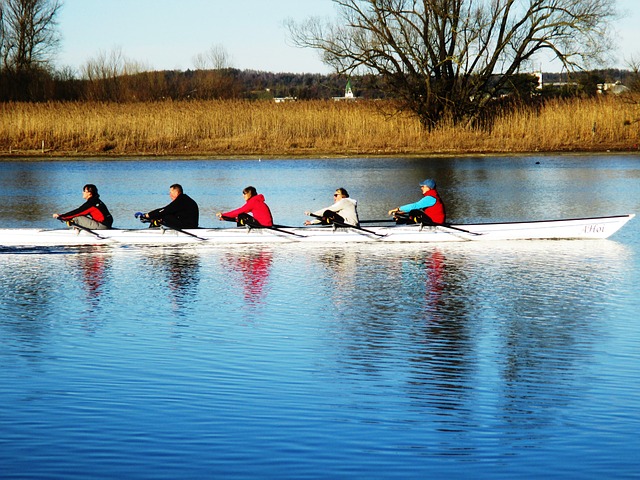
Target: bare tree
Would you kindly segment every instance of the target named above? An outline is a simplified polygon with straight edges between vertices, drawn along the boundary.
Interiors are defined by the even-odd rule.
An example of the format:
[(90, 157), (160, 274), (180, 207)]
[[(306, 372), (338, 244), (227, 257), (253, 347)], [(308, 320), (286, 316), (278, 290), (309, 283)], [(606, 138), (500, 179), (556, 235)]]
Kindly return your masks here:
[(303, 23), (288, 22), (289, 34), (296, 46), (316, 48), (322, 53), (324, 62), (340, 73), (376, 73), (383, 79), (388, 92), (402, 102), (402, 108), (415, 112), (425, 127), (431, 128), (447, 118), (457, 123), (475, 121), (511, 76), (530, 66), (538, 54), (549, 53), (569, 71), (579, 70), (606, 52), (609, 19), (613, 19), (615, 0), (334, 0), (341, 17), (341, 23), (326, 23), (314, 17)]
[(62, 5), (61, 0), (0, 0), (0, 52), (2, 56), (2, 67), (7, 70), (20, 73), (43, 68), (49, 66), (50, 56), (57, 50), (59, 39), (56, 29), (56, 17)]
[(121, 47), (114, 47), (110, 52), (101, 51), (94, 57), (89, 59), (82, 65), (81, 70), (82, 79), (87, 81), (85, 95), (88, 99), (97, 100), (124, 101), (135, 99), (143, 99), (146, 94), (152, 94), (143, 87), (134, 92), (133, 85), (139, 83), (146, 76), (140, 75), (152, 69), (143, 63), (129, 59), (124, 54)]
[(631, 74), (630, 79), (628, 86), (632, 92), (636, 93), (640, 92), (640, 60), (636, 55), (632, 55), (626, 62)]
[(5, 34), (4, 13), (4, 8), (5, 10), (4, 2), (0, 0), (0, 71), (1, 73), (6, 62), (6, 53)]
[(195, 55), (193, 59), (193, 63), (196, 70), (208, 70), (206, 69), (221, 70), (231, 68), (231, 60), (230, 56), (222, 44), (213, 44), (206, 52)]

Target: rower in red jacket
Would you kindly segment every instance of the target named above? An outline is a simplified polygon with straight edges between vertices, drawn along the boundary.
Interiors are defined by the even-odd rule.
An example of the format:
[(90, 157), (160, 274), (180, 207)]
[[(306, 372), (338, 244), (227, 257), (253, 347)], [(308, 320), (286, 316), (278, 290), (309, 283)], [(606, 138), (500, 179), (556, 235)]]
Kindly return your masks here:
[(106, 206), (100, 199), (97, 187), (92, 184), (88, 184), (83, 187), (83, 196), (85, 203), (79, 207), (64, 214), (54, 213), (53, 218), (72, 222), (80, 226), (94, 230), (105, 229), (111, 229), (113, 222), (113, 218)]
[(265, 197), (261, 194), (257, 194), (255, 187), (249, 186), (242, 190), (246, 202), (242, 207), (226, 212), (218, 212), (217, 216), (220, 220), (235, 221), (238, 226), (244, 225), (255, 226), (269, 227), (273, 226), (273, 219), (269, 208), (265, 202)]

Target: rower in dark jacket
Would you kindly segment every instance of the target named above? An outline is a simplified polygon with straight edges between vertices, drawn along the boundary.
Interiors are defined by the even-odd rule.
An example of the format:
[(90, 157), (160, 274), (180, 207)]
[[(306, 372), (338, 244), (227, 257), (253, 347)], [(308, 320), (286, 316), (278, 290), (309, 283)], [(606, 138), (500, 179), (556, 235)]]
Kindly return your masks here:
[(63, 214), (55, 213), (52, 216), (57, 219), (71, 223), (94, 230), (107, 229), (111, 229), (113, 222), (113, 218), (106, 206), (100, 199), (97, 187), (92, 184), (88, 184), (83, 187), (83, 197), (86, 202), (79, 207)]
[(183, 187), (179, 184), (174, 184), (170, 186), (169, 195), (172, 201), (164, 207), (156, 209), (144, 214), (144, 218), (151, 219), (151, 226), (165, 225), (169, 227), (180, 229), (187, 229), (198, 228), (199, 220), (199, 208), (197, 204), (193, 199), (183, 192)]

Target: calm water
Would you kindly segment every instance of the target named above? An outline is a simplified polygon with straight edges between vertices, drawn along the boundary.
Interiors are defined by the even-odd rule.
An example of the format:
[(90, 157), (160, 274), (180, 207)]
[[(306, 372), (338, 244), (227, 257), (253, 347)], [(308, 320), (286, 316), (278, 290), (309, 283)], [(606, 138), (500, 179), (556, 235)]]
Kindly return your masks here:
[[(131, 247), (0, 251), (0, 478), (417, 478), (515, 478), (638, 478), (640, 415), (640, 267), (640, 221), (636, 218), (608, 241), (507, 242), (417, 246), (367, 245), (326, 248), (294, 245), (173, 248)], [(0, 162), (0, 227), (58, 227), (50, 214), (79, 206), (83, 184), (96, 182), (119, 227), (138, 227), (132, 213), (166, 205), (168, 185), (178, 181), (201, 205), (201, 225), (218, 226), (214, 213), (242, 203), (241, 189), (251, 183), (264, 193), (278, 223), (300, 225), (305, 211), (331, 204), (334, 188), (344, 185), (359, 202), (361, 218), (384, 218), (387, 209), (417, 199), (419, 179), (436, 177), (452, 221), (497, 221), (640, 213), (640, 156), (599, 156), (470, 158), (442, 160), (156, 161)]]

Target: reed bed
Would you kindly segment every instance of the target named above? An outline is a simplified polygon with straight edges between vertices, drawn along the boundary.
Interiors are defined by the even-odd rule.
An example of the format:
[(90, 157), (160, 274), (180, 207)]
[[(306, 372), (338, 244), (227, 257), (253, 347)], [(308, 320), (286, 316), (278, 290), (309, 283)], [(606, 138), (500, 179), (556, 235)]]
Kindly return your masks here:
[(416, 118), (406, 113), (393, 113), (393, 105), (387, 102), (365, 101), (346, 102), (314, 101), (284, 103), (237, 101), (174, 101), (139, 103), (8, 103), (0, 105), (0, 156), (146, 155), (275, 156), (403, 155), (630, 150), (638, 150), (640, 109), (637, 101), (626, 97), (599, 97), (591, 99), (551, 100), (541, 108), (523, 108), (501, 115), (489, 130), (446, 125), (428, 132), (423, 129)]

